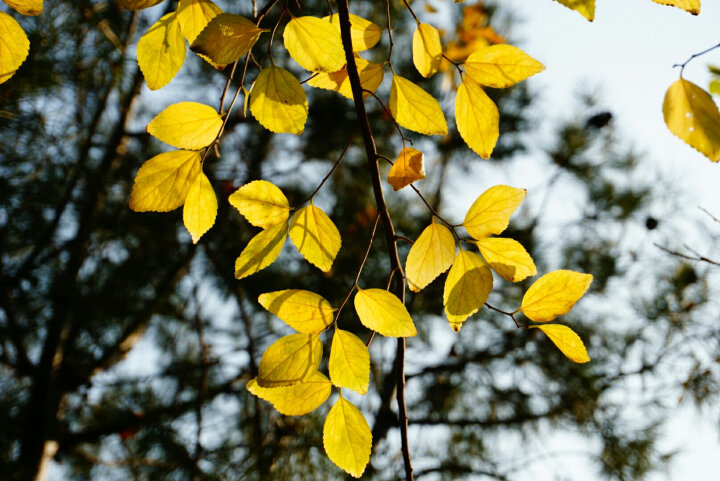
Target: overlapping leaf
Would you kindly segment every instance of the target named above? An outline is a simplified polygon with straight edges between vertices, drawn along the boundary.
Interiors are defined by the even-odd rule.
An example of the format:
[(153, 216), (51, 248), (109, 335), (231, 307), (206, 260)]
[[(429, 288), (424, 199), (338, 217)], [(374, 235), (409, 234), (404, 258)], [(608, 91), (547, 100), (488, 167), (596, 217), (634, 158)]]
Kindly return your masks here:
[(512, 239), (504, 238), (486, 238), (481, 240), (475, 241), (483, 257), (492, 268), (496, 272), (505, 279), (511, 282), (518, 282), (537, 273), (536, 267), (531, 257), (520, 243)]
[(593, 280), (593, 275), (581, 273), (568, 270), (557, 270), (544, 275), (537, 280), (533, 284), (526, 292), (522, 301), (521, 309), (526, 316), (536, 322), (545, 322), (553, 320), (556, 316), (565, 314), (571, 310), (574, 305), (586, 292)]
[(177, 148), (194, 150), (203, 148), (211, 144), (219, 133), (222, 126), (222, 119), (215, 109), (207, 105), (194, 102), (180, 102), (169, 106), (154, 118), (147, 126), (147, 132), (162, 141)]
[(460, 249), (449, 272), (444, 286), (443, 301), (448, 322), (454, 331), (459, 331), (463, 322), (480, 309), (487, 300), (493, 285), (493, 278), (490, 269), (486, 263), (478, 254)]
[(415, 336), (417, 332), (409, 313), (403, 303), (394, 295), (382, 289), (359, 289), (354, 300), (355, 309), (362, 324), (368, 328), (388, 337), (408, 337)]
[(367, 346), (355, 335), (347, 331), (336, 328), (333, 338), (329, 361), (329, 368), (330, 378), (334, 385), (350, 389), (363, 395), (367, 393), (369, 383), (370, 365), (370, 358)]
[(304, 415), (314, 410), (325, 402), (331, 393), (332, 384), (328, 378), (320, 372), (316, 371), (300, 383), (290, 386), (263, 388), (257, 384), (257, 379), (250, 380), (246, 386), (247, 390), (254, 395), (271, 403), (278, 412), (289, 416)]
[(458, 89), (455, 104), (455, 117), (458, 131), (469, 147), (480, 156), (487, 159), (492, 153), (499, 137), (499, 112), (497, 107), (480, 86), (471, 79), (466, 77)]
[(565, 356), (572, 361), (578, 363), (585, 363), (590, 361), (585, 347), (581, 339), (573, 330), (566, 326), (555, 324), (531, 326), (533, 328), (537, 328), (543, 331)]
[(325, 450), (330, 460), (342, 469), (357, 478), (361, 477), (369, 460), (372, 446), (372, 436), (369, 425), (359, 410), (351, 403), (341, 396), (327, 415), (323, 431), (323, 442)]
[(235, 278), (240, 279), (249, 276), (266, 267), (273, 263), (279, 255), (284, 244), (287, 234), (287, 225), (282, 223), (268, 228), (253, 237), (236, 260), (235, 267)]
[(264, 30), (259, 28), (252, 22), (246, 18), (239, 15), (222, 13), (213, 17), (205, 27), (197, 36), (191, 44), (191, 50), (207, 57), (220, 67), (233, 63), (250, 50)]
[(390, 94), (389, 107), (393, 116), (401, 126), (416, 132), (427, 135), (447, 135), (447, 124), (441, 108), (437, 100), (414, 83), (398, 75), (394, 75)]
[(311, 204), (298, 210), (293, 216), (290, 222), (289, 235), (299, 252), (311, 263), (324, 272), (329, 272), (336, 256), (341, 246), (342, 241), (339, 231), (330, 218), (319, 208)]
[(298, 135), (302, 134), (308, 113), (308, 105), (305, 92), (297, 79), (288, 71), (282, 68), (271, 65), (260, 72), (251, 91), (249, 103), (251, 112), (261, 125), (272, 132), (281, 133), (292, 133)]
[(191, 185), (186, 198), (183, 211), (183, 218), (184, 224), (191, 235), (194, 245), (213, 225), (216, 218), (218, 205), (216, 196), (210, 181), (204, 173), (200, 172), (195, 178)]
[(204, 29), (211, 20), (222, 12), (218, 6), (210, 0), (179, 0), (177, 10), (177, 15), (182, 33), (189, 43), (191, 44)]
[(292, 289), (272, 292), (261, 294), (258, 299), (259, 303), (267, 310), (275, 315), (299, 332), (309, 334), (315, 334), (321, 332), (333, 322), (333, 314), (335, 310), (324, 297), (309, 291)]
[(229, 196), (229, 203), (234, 207), (246, 218), (249, 223), (258, 227), (265, 228), (286, 222), (289, 216), (290, 207), (287, 198), (279, 188), (270, 182), (262, 180), (257, 180), (246, 184)]
[(322, 345), (317, 334), (307, 334), (300, 333), (281, 337), (265, 350), (260, 361), (256, 381), (260, 387), (269, 388), (294, 385), (304, 381), (309, 378), (316, 372), (322, 356)]
[(342, 44), (339, 29), (328, 20), (310, 16), (294, 17), (286, 26), (283, 35), (284, 45), (293, 59), (301, 66), (309, 71), (332, 72), (340, 70), (345, 64), (345, 55)]
[(421, 75), (426, 78), (431, 76), (437, 72), (442, 61), (442, 46), (440, 40), (439, 32), (433, 26), (423, 23), (419, 23), (414, 33), (412, 46), (413, 62), (416, 68)]
[[(354, 14), (349, 15), (351, 27), (351, 40), (354, 53), (370, 49), (378, 43), (381, 38), (382, 30), (378, 25)], [(324, 17), (323, 20), (329, 20), (336, 28), (340, 32), (339, 14), (335, 14), (331, 16)]]
[(526, 196), (526, 190), (505, 185), (497, 185), (488, 189), (476, 199), (468, 211), (462, 224), (472, 237), (479, 240), (494, 234), (500, 234), (508, 227), (510, 218)]
[(179, 71), (184, 63), (186, 52), (185, 41), (180, 28), (176, 13), (172, 12), (164, 16), (155, 23), (140, 39), (137, 46), (137, 61), (148, 86), (152, 90), (158, 90), (170, 82)]
[(130, 198), (130, 208), (137, 212), (155, 211), (160, 212), (167, 212), (175, 209), (184, 203), (190, 189), (197, 177), (201, 173), (200, 156), (197, 152), (181, 150), (160, 154), (150, 159), (143, 164), (136, 175)]
[[(320, 72), (316, 73), (308, 82), (309, 85), (316, 88), (335, 91), (352, 101), (353, 97), (346, 66), (339, 71), (330, 73)], [(370, 92), (374, 92), (382, 82), (384, 75), (382, 65), (368, 61), (356, 55), (355, 59), (362, 89)], [(363, 96), (366, 97), (371, 94), (363, 91)]]
[(456, 244), (453, 236), (449, 229), (442, 225), (437, 223), (433, 220), (432, 224), (424, 229), (409, 251), (406, 262), (405, 274), (411, 291), (418, 292), (423, 289), (450, 267), (455, 257)]

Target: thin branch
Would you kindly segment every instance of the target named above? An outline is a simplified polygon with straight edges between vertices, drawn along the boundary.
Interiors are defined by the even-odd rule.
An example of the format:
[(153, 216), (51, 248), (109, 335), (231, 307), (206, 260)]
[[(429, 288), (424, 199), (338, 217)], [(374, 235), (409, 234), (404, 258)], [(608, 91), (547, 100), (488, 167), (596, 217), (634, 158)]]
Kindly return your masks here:
[(694, 59), (698, 57), (706, 54), (710, 52), (715, 49), (720, 48), (720, 43), (717, 44), (702, 51), (698, 53), (692, 55), (684, 62), (680, 64), (673, 64), (673, 68), (681, 67), (680, 77), (682, 77), (683, 72), (687, 64)]
[(485, 306), (492, 310), (510, 317), (514, 322), (517, 328), (522, 328), (526, 327), (519, 324), (514, 315), (516, 313), (504, 311), (500, 309), (493, 306), (486, 302)]
[(672, 250), (657, 243), (654, 243), (655, 246), (661, 250), (671, 255), (679, 257), (688, 260), (698, 262), (705, 262), (716, 266), (720, 266), (720, 262), (712, 260), (704, 256), (700, 255), (695, 251), (686, 245), (684, 247), (690, 251), (694, 256), (691, 256), (678, 251)]
[(365, 93), (369, 93), (380, 105), (385, 115), (393, 124), (401, 137), (404, 145), (406, 141), (412, 145), (414, 145), (412, 140), (404, 135), (400, 126), (397, 122), (389, 109), (379, 97), (372, 91), (365, 89), (361, 89)]

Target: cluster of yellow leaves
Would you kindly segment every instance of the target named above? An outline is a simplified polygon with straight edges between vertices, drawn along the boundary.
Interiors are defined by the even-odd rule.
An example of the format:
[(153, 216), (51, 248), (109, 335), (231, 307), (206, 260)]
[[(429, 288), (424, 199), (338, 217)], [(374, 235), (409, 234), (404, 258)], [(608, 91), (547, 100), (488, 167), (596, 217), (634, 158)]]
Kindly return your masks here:
[[(595, 13), (595, 0), (554, 0), (567, 7), (576, 11), (590, 21), (593, 21)], [(654, 2), (662, 5), (673, 6), (684, 10), (694, 15), (698, 15), (700, 13), (701, 5), (701, 0), (651, 0)]]
[(279, 255), (288, 235), (301, 254), (311, 263), (324, 272), (329, 272), (341, 246), (342, 240), (338, 229), (324, 211), (313, 204), (297, 209), (287, 225), (291, 209), (288, 200), (279, 188), (270, 182), (260, 180), (251, 182), (241, 187), (229, 197), (229, 201), (251, 224), (264, 229), (252, 238), (236, 260), (235, 269), (236, 278), (241, 279), (255, 273), (273, 263)]
[[(4, 83), (12, 77), (26, 59), (29, 53), (30, 45), (28, 38), (21, 26), (14, 18), (7, 14), (0, 12), (0, 84)], [(43, 10), (43, 0), (2, 0), (8, 5), (20, 14), (27, 16), (36, 16), (41, 14)]]

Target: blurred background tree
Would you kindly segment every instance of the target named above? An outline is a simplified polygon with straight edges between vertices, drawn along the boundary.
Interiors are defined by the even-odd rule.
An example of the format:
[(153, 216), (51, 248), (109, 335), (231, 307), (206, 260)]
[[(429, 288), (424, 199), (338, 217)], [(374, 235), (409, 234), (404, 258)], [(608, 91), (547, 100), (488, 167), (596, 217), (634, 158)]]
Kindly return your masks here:
[[(350, 102), (336, 94), (308, 88), (310, 114), (306, 132), (300, 138), (272, 135), (236, 110), (217, 159), (211, 156), (207, 168), (221, 202), (216, 226), (193, 247), (178, 214), (135, 214), (127, 206), (132, 180), (140, 164), (163, 148), (145, 133), (144, 125), (171, 100), (195, 100), (215, 105), (226, 78), (193, 55), (164, 93), (149, 93), (134, 60), (134, 43), (166, 6), (131, 13), (108, 1), (49, 1), (42, 17), (20, 19), (34, 46), (27, 62), (12, 80), (0, 86), (0, 261), (0, 465), (8, 479), (56, 479), (344, 479), (322, 452), (322, 413), (287, 418), (245, 391), (245, 382), (256, 375), (259, 354), (288, 328), (259, 308), (256, 299), (261, 292), (303, 286), (335, 301), (345, 296), (365, 247), (364, 242), (345, 242), (330, 276), (321, 274), (288, 249), (280, 262), (242, 282), (233, 277), (234, 259), (255, 232), (223, 200), (241, 184), (264, 177), (282, 186), (293, 205), (311, 192), (341, 152), (356, 121)], [(542, 335), (510, 326), (507, 317), (483, 309), (455, 335), (442, 317), (440, 282), (407, 299), (420, 334), (408, 342), (408, 406), (411, 444), (417, 479), (513, 479), (532, 467), (534, 459), (527, 447), (558, 434), (579, 439), (600, 478), (639, 479), (666, 466), (674, 454), (659, 449), (664, 425), (680, 403), (716, 406), (719, 387), (717, 310), (709, 303), (715, 265), (657, 249), (653, 242), (673, 251), (671, 239), (697, 232), (701, 244), (712, 237), (674, 209), (672, 179), (660, 179), (613, 128), (612, 114), (603, 110), (594, 95), (579, 96), (578, 109), (539, 135), (532, 83), (490, 94), (500, 107), (502, 136), (491, 160), (484, 161), (468, 151), (455, 129), (443, 140), (415, 139), (427, 158), (428, 179), (417, 184), (435, 207), (452, 219), (496, 179), (529, 188), (529, 196), (507, 233), (528, 248), (542, 273), (560, 266), (594, 274), (591, 292), (567, 320), (586, 342), (593, 361), (583, 366), (570, 363)], [(394, 350), (388, 339), (373, 340), (371, 391), (359, 404), (371, 422), (374, 452), (365, 479), (401, 479), (394, 404)], [(360, 139), (356, 135), (342, 166), (316, 199), (340, 227), (343, 239), (367, 239), (375, 214)], [(511, 16), (488, 3), (427, 12), (428, 21), (449, 25), (444, 41), (460, 57), (466, 45), (506, 41), (516, 26)], [(388, 196), (399, 234), (414, 239), (431, 218), (413, 193)], [(410, 38), (415, 23), (393, 2), (396, 67), (411, 73)], [(393, 158), (401, 148), (394, 130), (378, 104), (367, 101), (379, 151)], [(491, 297), (492, 304), (515, 308), (529, 282), (513, 285), (499, 281)], [(378, 284), (389, 274), (382, 246), (373, 249), (362, 279)], [(355, 1), (353, 11), (383, 24), (385, 5)], [(448, 105), (452, 100), (448, 77), (421, 83)], [(250, 3), (217, 2), (224, 9), (252, 17)], [(327, 14), (325, 1), (302, 2), (305, 14)]]

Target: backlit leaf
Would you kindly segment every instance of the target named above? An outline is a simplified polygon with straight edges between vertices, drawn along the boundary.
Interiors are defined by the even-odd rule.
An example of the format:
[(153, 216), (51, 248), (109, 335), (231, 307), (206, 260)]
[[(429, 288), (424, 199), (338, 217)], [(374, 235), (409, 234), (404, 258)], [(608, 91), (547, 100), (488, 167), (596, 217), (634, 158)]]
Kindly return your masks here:
[(305, 92), (297, 79), (288, 71), (282, 68), (271, 65), (260, 72), (251, 91), (249, 103), (251, 112), (261, 125), (272, 132), (281, 133), (292, 133), (298, 135), (302, 134), (308, 113), (308, 105)]
[[(374, 23), (356, 15), (350, 13), (351, 36), (353, 51), (358, 52), (366, 50), (371, 48), (377, 44), (381, 38), (382, 33), (382, 29)], [(339, 15), (335, 14), (329, 17), (324, 17), (323, 20), (328, 20), (340, 31)]]
[[(345, 97), (352, 100), (353, 97), (346, 66), (339, 71), (330, 73), (320, 72), (315, 74), (307, 83), (311, 86), (317, 88), (336, 91)], [(355, 58), (362, 89), (374, 92), (382, 82), (384, 75), (382, 65), (368, 61), (356, 55)], [(369, 96), (369, 93), (363, 91), (363, 97)]]
[(293, 289), (272, 292), (261, 294), (258, 298), (259, 303), (267, 310), (275, 315), (299, 332), (309, 334), (314, 334), (322, 331), (332, 323), (335, 310), (324, 297), (309, 291)]
[(253, 225), (264, 228), (286, 222), (289, 215), (289, 204), (287, 198), (279, 188), (270, 182), (262, 180), (258, 180), (246, 184), (229, 196), (229, 203), (234, 207)]
[(336, 256), (341, 246), (342, 241), (339, 231), (330, 218), (319, 208), (311, 204), (298, 210), (293, 216), (290, 222), (289, 235), (299, 252), (311, 263), (324, 272), (329, 272)]
[(586, 292), (593, 280), (593, 275), (581, 273), (568, 270), (557, 270), (544, 275), (535, 281), (531, 287), (527, 290), (523, 298), (521, 309), (528, 318), (536, 322), (545, 322), (553, 320), (556, 316), (565, 314), (571, 310), (574, 305)]
[(200, 155), (193, 151), (180, 150), (160, 154), (146, 161), (139, 169), (135, 179), (130, 198), (130, 208), (137, 212), (155, 211), (160, 212), (167, 212), (175, 209), (183, 204), (194, 181), (201, 172)]
[(555, 324), (530, 326), (532, 328), (537, 328), (543, 331), (565, 356), (572, 361), (576, 363), (585, 363), (590, 361), (585, 347), (581, 339), (573, 330), (566, 326)]
[(369, 383), (370, 365), (370, 358), (367, 346), (355, 335), (349, 332), (336, 328), (333, 338), (329, 360), (329, 368), (330, 378), (334, 385), (350, 389), (363, 395), (367, 393)]
[(680, 8), (694, 15), (699, 15), (701, 8), (701, 0), (653, 0), (657, 4), (672, 6)]
[(388, 174), (388, 183), (397, 191), (418, 180), (425, 179), (426, 176), (424, 166), (424, 157), (423, 153), (411, 147), (404, 147), (401, 151)]
[(355, 309), (362, 324), (368, 328), (388, 337), (408, 337), (415, 336), (417, 332), (409, 313), (401, 301), (396, 296), (389, 292), (381, 289), (359, 289), (354, 300)]
[(138, 10), (147, 8), (151, 7), (160, 3), (165, 0), (118, 0), (121, 6), (128, 9), (134, 10)]
[(309, 71), (334, 72), (340, 70), (345, 63), (345, 55), (342, 44), (339, 29), (331, 24), (328, 20), (310, 16), (294, 17), (286, 26), (283, 35), (284, 44), (293, 59), (301, 66)]
[(555, 0), (565, 6), (571, 9), (575, 10), (591, 22), (594, 18), (595, 8), (595, 0)]
[(473, 52), (465, 61), (464, 66), (466, 73), (477, 83), (491, 87), (500, 88), (509, 87), (545, 69), (542, 64), (518, 48), (507, 44), (500, 45), (492, 45)]
[(510, 217), (524, 200), (527, 190), (503, 185), (497, 185), (488, 189), (476, 199), (466, 214), (463, 224), (470, 236), (479, 240), (494, 234), (500, 234), (508, 227)]
[(325, 450), (330, 460), (342, 469), (357, 478), (361, 477), (370, 458), (372, 443), (372, 436), (370, 427), (360, 411), (351, 403), (341, 396), (328, 413), (324, 426), (323, 435), (323, 442)]
[(222, 119), (214, 108), (207, 105), (194, 102), (180, 102), (169, 106), (154, 118), (147, 126), (148, 133), (162, 141), (177, 148), (195, 150), (208, 146), (215, 140), (222, 126)]
[(275, 226), (270, 227), (264, 230), (253, 237), (237, 259), (235, 265), (235, 278), (241, 279), (250, 275), (270, 265), (276, 260), (280, 253), (284, 244), (287, 234), (287, 226), (284, 222)]
[(322, 372), (317, 371), (303, 381), (295, 385), (269, 388), (265, 388), (258, 386), (256, 378), (249, 381), (246, 386), (247, 390), (254, 395), (271, 403), (276, 410), (282, 414), (290, 416), (303, 415), (314, 410), (325, 402), (331, 393), (332, 383)]
[(164, 16), (153, 25), (139, 40), (137, 46), (137, 61), (148, 86), (152, 90), (158, 90), (170, 82), (182, 67), (186, 53), (186, 45), (177, 20), (177, 15), (173, 12)]
[(196, 244), (205, 232), (206, 233), (213, 225), (216, 218), (218, 205), (216, 195), (210, 182), (205, 173), (201, 172), (195, 178), (187, 194), (183, 211), (183, 218), (184, 224), (191, 235), (193, 243)]
[(447, 124), (441, 108), (437, 100), (414, 83), (398, 75), (394, 75), (390, 94), (389, 107), (393, 116), (400, 125), (410, 130), (427, 135), (447, 135)]
[(0, 84), (10, 79), (26, 59), (29, 52), (30, 44), (28, 39), (24, 31), (17, 21), (9, 15), (0, 12), (0, 46)]
[(433, 220), (431, 225), (424, 229), (409, 251), (406, 262), (405, 274), (411, 291), (418, 292), (426, 287), (438, 276), (447, 270), (451, 265), (455, 256), (456, 244), (453, 236), (449, 229)]
[(531, 257), (520, 243), (512, 239), (502, 238), (486, 238), (481, 240), (475, 241), (482, 255), (489, 265), (494, 270), (503, 278), (511, 282), (518, 282), (537, 273), (536, 267)]
[(222, 13), (213, 17), (205, 27), (197, 36), (192, 43), (190, 48), (195, 52), (206, 56), (219, 66), (225, 66), (234, 62), (250, 50), (264, 30), (259, 28), (252, 22), (246, 18), (239, 15)]
[(720, 113), (711, 96), (705, 90), (693, 83), (681, 78), (671, 85), (666, 94), (663, 105), (664, 120), (671, 132), (714, 162), (720, 161)]
[(309, 334), (297, 333), (280, 338), (265, 350), (260, 361), (256, 381), (260, 387), (270, 387), (289, 386), (300, 383), (309, 378), (316, 372), (322, 356), (322, 344), (317, 334)]
[(437, 72), (442, 61), (442, 46), (440, 40), (439, 32), (432, 26), (421, 22), (417, 27), (414, 33), (412, 50), (413, 56), (413, 62), (416, 68), (421, 75), (426, 78), (431, 76)]
[(191, 45), (194, 41), (211, 20), (222, 12), (218, 6), (210, 0), (180, 0), (177, 9), (177, 15), (181, 30), (184, 36)]
[[(35, 16), (40, 15), (43, 11), (43, 0), (4, 0), (5, 3), (14, 9), (19, 13), (23, 15), (30, 16)], [(3, 36), (3, 41), (7, 38)], [(158, 1), (163, 1), (161, 0), (156, 0), (155, 3)]]
[(444, 286), (443, 301), (448, 321), (452, 329), (457, 332), (465, 320), (479, 310), (487, 300), (493, 286), (493, 278), (490, 268), (479, 255), (472, 252), (460, 249), (449, 272)]
[(499, 137), (499, 112), (495, 103), (487, 96), (482, 87), (466, 76), (458, 89), (455, 104), (455, 112), (456, 124), (458, 131), (469, 147), (480, 156), (486, 159), (490, 157)]

